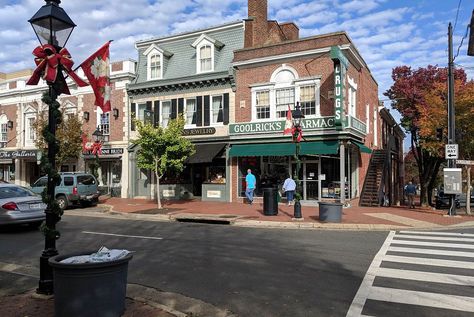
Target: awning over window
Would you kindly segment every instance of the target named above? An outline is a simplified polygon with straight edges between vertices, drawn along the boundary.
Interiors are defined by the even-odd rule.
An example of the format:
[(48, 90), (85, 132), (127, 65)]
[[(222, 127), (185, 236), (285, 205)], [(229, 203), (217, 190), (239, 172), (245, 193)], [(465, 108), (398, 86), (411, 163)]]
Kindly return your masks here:
[(190, 156), (186, 162), (187, 164), (200, 163), (210, 163), (222, 150), (225, 146), (227, 144), (223, 143), (218, 143), (214, 144), (196, 144), (195, 147), (196, 153), (191, 156)]
[(316, 142), (301, 142), (300, 154), (303, 155), (311, 155), (309, 154), (317, 155), (321, 155), (325, 154), (328, 155), (333, 154), (337, 154), (339, 149), (339, 142), (337, 141), (318, 141)]
[(295, 143), (266, 143), (264, 144), (259, 144), (237, 145), (233, 145), (230, 150), (229, 155), (230, 157), (253, 156), (289, 156), (295, 154)]
[(372, 152), (372, 150), (363, 144), (358, 142), (355, 142), (354, 140), (354, 142), (359, 148), (362, 153), (366, 153), (371, 154)]

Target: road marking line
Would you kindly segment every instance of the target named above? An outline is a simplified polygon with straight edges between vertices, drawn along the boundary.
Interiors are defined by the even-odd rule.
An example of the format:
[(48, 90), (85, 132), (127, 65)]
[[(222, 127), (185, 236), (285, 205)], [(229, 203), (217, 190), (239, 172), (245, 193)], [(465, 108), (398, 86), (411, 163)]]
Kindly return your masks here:
[(442, 232), (436, 232), (430, 231), (432, 232), (420, 231), (399, 231), (399, 233), (408, 234), (430, 235), (451, 236), (457, 236), (474, 237), (474, 234), (460, 233)]
[(429, 242), (415, 241), (404, 241), (406, 240), (393, 239), (392, 244), (413, 245), (421, 246), (440, 247), (454, 248), (467, 249), (474, 249), (474, 245), (464, 244), (444, 243)]
[(128, 235), (118, 234), (108, 233), (98, 232), (83, 231), (81, 232), (87, 234), (100, 235), (113, 236), (124, 237), (133, 238), (150, 239), (157, 240), (161, 240), (164, 238), (158, 237), (142, 236)]
[(474, 312), (474, 298), (471, 297), (452, 295), (431, 293), (397, 289), (380, 287), (373, 286), (369, 295), (369, 299), (374, 300), (398, 303), (425, 306), (461, 311)]
[(469, 269), (474, 269), (474, 262), (460, 261), (447, 260), (427, 258), (413, 257), (402, 256), (392, 255), (386, 255), (383, 260), (384, 261), (400, 263), (418, 264), (423, 265), (435, 266), (442, 267), (458, 268)]
[(474, 242), (473, 238), (453, 237), (434, 237), (428, 236), (408, 235), (396, 235), (396, 238), (405, 239), (409, 240), (412, 239), (428, 240), (447, 241), (467, 242)]
[(395, 231), (390, 231), (384, 243), (374, 258), (368, 269), (359, 289), (356, 294), (346, 315), (346, 317), (357, 317), (362, 315), (362, 311), (369, 294), (371, 291), (372, 285), (375, 278), (377, 269), (379, 268), (382, 261), (389, 247), (394, 235), (395, 235)]
[(389, 246), (391, 247), (387, 250), (390, 251), (396, 252), (413, 253), (424, 254), (437, 255), (441, 255), (459, 257), (465, 257), (474, 258), (474, 253), (472, 252), (453, 251), (447, 250), (427, 249), (415, 248), (411, 248), (401, 247)]
[(377, 276), (391, 278), (419, 281), (438, 283), (457, 285), (474, 286), (474, 277), (469, 276), (448, 274), (418, 271), (398, 269), (386, 268), (379, 268), (377, 271)]

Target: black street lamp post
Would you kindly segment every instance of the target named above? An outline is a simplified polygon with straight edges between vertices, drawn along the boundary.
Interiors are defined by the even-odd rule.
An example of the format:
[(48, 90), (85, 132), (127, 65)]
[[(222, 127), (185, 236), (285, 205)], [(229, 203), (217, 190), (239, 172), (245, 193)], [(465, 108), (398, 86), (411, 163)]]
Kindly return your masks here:
[(94, 140), (95, 144), (93, 152), (95, 152), (95, 165), (93, 173), (93, 174), (98, 180), (98, 170), (100, 166), (99, 157), (99, 151), (100, 145), (104, 140), (104, 135), (101, 130), (99, 126), (97, 126), (96, 130), (92, 133)]
[(296, 181), (295, 199), (294, 210), (294, 219), (302, 219), (301, 205), (300, 201), (301, 197), (301, 181), (299, 178), (299, 174), (301, 165), (300, 156), (300, 149), (301, 131), (302, 127), (301, 125), (302, 119), (306, 116), (301, 112), (301, 108), (299, 102), (297, 102), (295, 108), (296, 109), (292, 112), (293, 124), (293, 142), (295, 143), (296, 147), (295, 151), (296, 169), (295, 181)]
[[(56, 170), (56, 164), (55, 156), (59, 149), (55, 136), (56, 132), (56, 127), (60, 119), (59, 104), (56, 100), (58, 95), (63, 91), (63, 86), (65, 82), (62, 72), (61, 65), (58, 65), (57, 75), (54, 81), (46, 81), (49, 87), (48, 98), (44, 99), (48, 105), (48, 128), (45, 134), (45, 138), (48, 144), (47, 167), (48, 178), (46, 203), (47, 201), (47, 206), (45, 211), (46, 217), (45, 225), (43, 227), (43, 232), (45, 236), (45, 247), (40, 258), (40, 276), (39, 285), (37, 292), (41, 294), (53, 294), (53, 274), (48, 262), (49, 258), (58, 254), (56, 247), (56, 241), (59, 237), (59, 233), (56, 230), (56, 224), (60, 219), (60, 213), (54, 197), (55, 188), (59, 177)], [(35, 33), (41, 45), (51, 44), (57, 51), (64, 47), (75, 26), (76, 26), (63, 9), (59, 5), (61, 0), (45, 0), (46, 4), (42, 6), (34, 16), (28, 21), (32, 26)], [(45, 52), (49, 55), (56, 53), (45, 48)]]

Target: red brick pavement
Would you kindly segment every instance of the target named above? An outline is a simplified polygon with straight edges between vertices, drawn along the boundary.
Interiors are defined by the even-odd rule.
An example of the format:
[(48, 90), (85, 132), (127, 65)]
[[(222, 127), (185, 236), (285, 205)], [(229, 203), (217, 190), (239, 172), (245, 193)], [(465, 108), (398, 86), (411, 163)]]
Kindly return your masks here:
[[(266, 221), (270, 221), (291, 222), (293, 217), (293, 206), (288, 206), (282, 203), (278, 206), (278, 215), (274, 216), (265, 216), (263, 213), (263, 205), (262, 201), (257, 200), (251, 205), (240, 202), (227, 203), (223, 202), (204, 202), (200, 200), (187, 200), (185, 201), (162, 201), (163, 209), (158, 213), (167, 214), (192, 213), (199, 214), (227, 214), (241, 216), (247, 219)], [(418, 207), (415, 209), (409, 209), (403, 206), (399, 207), (366, 207), (353, 206), (343, 209), (342, 224), (375, 224), (400, 225), (400, 223), (390, 221), (367, 215), (377, 213), (385, 213), (431, 223), (437, 225), (445, 226), (474, 221), (474, 217), (470, 216), (466, 216), (446, 217), (446, 211), (438, 210), (433, 210), (428, 207)], [(111, 205), (113, 211), (129, 213), (157, 213), (157, 202), (152, 200), (138, 199), (108, 198), (104, 197), (100, 202), (107, 205)], [(302, 206), (302, 213), (304, 218), (304, 222), (319, 222), (318, 215), (319, 211), (317, 206)]]

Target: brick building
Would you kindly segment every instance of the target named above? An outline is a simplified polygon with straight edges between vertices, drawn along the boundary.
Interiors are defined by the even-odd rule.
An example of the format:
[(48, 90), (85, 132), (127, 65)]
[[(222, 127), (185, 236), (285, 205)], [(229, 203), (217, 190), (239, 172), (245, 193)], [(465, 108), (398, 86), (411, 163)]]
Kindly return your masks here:
[(302, 181), (303, 200), (308, 202), (329, 199), (340, 199), (341, 187), (346, 194), (342, 199), (355, 199), (360, 196), (372, 149), (380, 146), (380, 126), (378, 108), (378, 86), (364, 60), (347, 34), (342, 32), (299, 38), (297, 26), (293, 23), (280, 23), (267, 20), (267, 1), (248, 0), (249, 17), (245, 21), (245, 47), (234, 52), (233, 66), (236, 74), (236, 101), (235, 122), (229, 125), (230, 144), (229, 159), (232, 177), (232, 200), (240, 200), (244, 195), (246, 169), (251, 168), (257, 176), (257, 196), (261, 195), (261, 188), (267, 182), (280, 185), (287, 176), (295, 173), (295, 147), (289, 135), (283, 135), (284, 121), (289, 107), (293, 110), (298, 101), (305, 116), (302, 124), (305, 140), (301, 143), (302, 165), (299, 177)]
[[(101, 157), (100, 155), (99, 184), (103, 192), (110, 192), (114, 187), (116, 195), (126, 196), (127, 186), (121, 186), (122, 182), (128, 184), (128, 166), (121, 163), (123, 159), (127, 160), (127, 147), (129, 138), (128, 131), (128, 97), (125, 90), (125, 86), (135, 75), (135, 61), (128, 60), (110, 64), (112, 89), (111, 96), (111, 104), (114, 111), (102, 115), (100, 108), (96, 108), (94, 104), (95, 99), (90, 86), (80, 88), (68, 79), (68, 85), (72, 95), (60, 95), (58, 99), (66, 119), (69, 114), (78, 114), (83, 123), (83, 130), (91, 140), (92, 134), (98, 126), (106, 136)], [(0, 146), (0, 178), (24, 186), (32, 185), (39, 177), (41, 172), (38, 164), (39, 152), (35, 145), (36, 134), (33, 124), (41, 112), (47, 113), (47, 105), (41, 101), (42, 95), (49, 88), (43, 80), (36, 86), (27, 86), (26, 82), (32, 74), (32, 69), (9, 73), (0, 73)], [(88, 153), (84, 153), (79, 159), (66, 162), (61, 166), (57, 166), (59, 171), (80, 171), (89, 170), (89, 165), (96, 158)]]

